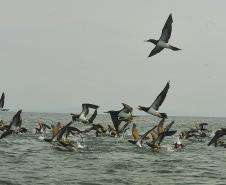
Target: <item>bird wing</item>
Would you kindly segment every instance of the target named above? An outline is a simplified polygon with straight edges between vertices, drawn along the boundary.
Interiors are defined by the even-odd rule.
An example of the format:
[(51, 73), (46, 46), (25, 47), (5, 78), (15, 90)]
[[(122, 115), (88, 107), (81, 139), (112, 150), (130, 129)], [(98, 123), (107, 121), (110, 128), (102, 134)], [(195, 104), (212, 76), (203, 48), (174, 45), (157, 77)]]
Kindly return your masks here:
[(97, 115), (97, 110), (95, 110), (91, 117), (90, 117), (88, 121), (90, 122), (88, 123), (93, 123), (93, 122)]
[(209, 147), (212, 143), (214, 143), (221, 137), (225, 135), (226, 135), (226, 132), (221, 131), (223, 130), (220, 130), (216, 131), (214, 136), (208, 144)]
[(9, 127), (10, 129), (12, 126), (19, 127), (20, 127), (22, 123), (21, 116), (21, 114), (22, 110), (19, 110), (13, 117), (13, 119), (10, 124)]
[(158, 110), (159, 108), (162, 104), (165, 99), (165, 98), (170, 86), (170, 81), (168, 81), (166, 85), (162, 91), (155, 100), (151, 106), (153, 109)]
[(172, 22), (173, 24), (172, 14), (170, 14), (162, 30), (162, 33), (159, 40), (163, 41), (167, 43), (168, 42), (171, 35), (172, 29)]
[(120, 111), (121, 112), (123, 112), (128, 113), (133, 111), (133, 108), (130, 106), (124, 103), (122, 103), (123, 107)]
[(166, 134), (172, 126), (174, 123), (174, 121), (172, 121), (172, 122), (168, 124), (164, 130), (164, 131), (162, 134), (161, 132), (158, 138), (158, 144), (160, 145), (164, 138), (165, 138)]
[(134, 139), (134, 141), (138, 141), (140, 138), (140, 136), (139, 132), (137, 128), (132, 128), (132, 135)]
[(154, 126), (153, 128), (149, 130), (139, 138), (139, 139), (142, 144), (143, 139), (147, 137), (148, 134), (154, 130), (157, 126)]
[(63, 124), (62, 124), (58, 122), (55, 126), (53, 125), (51, 125), (52, 129), (52, 136), (51, 140), (53, 140), (58, 134), (60, 130), (60, 129), (64, 127)]
[(1, 134), (0, 139), (1, 139), (11, 134), (12, 134), (13, 131), (9, 129), (6, 130), (6, 131)]
[(59, 130), (57, 134), (57, 140), (60, 141), (61, 140), (63, 136), (66, 132), (68, 128), (73, 122), (71, 120), (70, 122)]
[(86, 105), (88, 108), (97, 109), (99, 108), (99, 106), (94, 104), (86, 104)]
[(68, 128), (68, 132), (75, 132), (80, 133), (83, 132), (79, 129), (75, 127), (69, 126)]
[(163, 127), (165, 120), (165, 118), (162, 118), (157, 126), (157, 129), (158, 133), (164, 132), (163, 131)]
[(3, 108), (4, 106), (4, 102), (5, 96), (4, 92), (3, 92), (0, 99), (0, 108)]
[(208, 144), (209, 147), (212, 143), (214, 143), (221, 137), (223, 136), (221, 135), (219, 135), (215, 134), (214, 136)]
[(162, 51), (164, 48), (157, 46), (155, 46), (153, 50), (151, 52), (148, 57), (151, 57)]
[(122, 133), (127, 130), (126, 128), (129, 124), (131, 122), (126, 122), (120, 129), (118, 132), (118, 133)]
[(85, 103), (86, 104), (82, 104), (82, 112), (85, 116), (88, 115), (89, 111), (89, 108), (96, 109), (100, 107), (97, 105)]
[(118, 131), (119, 131), (119, 126), (122, 121), (118, 119), (118, 115), (120, 111), (108, 111), (108, 114), (109, 112), (111, 117), (115, 130)]
[(159, 133), (158, 132), (159, 129), (157, 127), (151, 131), (152, 141), (152, 143), (155, 143), (157, 141)]
[(87, 114), (88, 116), (89, 110), (88, 104), (82, 104), (82, 110), (81, 114), (84, 114), (86, 116)]

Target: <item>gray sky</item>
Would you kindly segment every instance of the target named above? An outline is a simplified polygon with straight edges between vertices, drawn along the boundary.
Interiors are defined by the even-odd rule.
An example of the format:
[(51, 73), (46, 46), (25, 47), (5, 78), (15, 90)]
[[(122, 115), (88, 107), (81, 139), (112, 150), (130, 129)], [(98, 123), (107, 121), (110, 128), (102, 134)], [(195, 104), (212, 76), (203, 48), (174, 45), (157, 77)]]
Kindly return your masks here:
[[(160, 110), (171, 115), (216, 116), (226, 116), (226, 75), (225, 71), (226, 45), (226, 1), (198, 0), (183, 1), (179, 0), (171, 1), (156, 1), (148, 0), (144, 1), (118, 0), (111, 1), (103, 0), (70, 0), (65, 1), (49, 0), (32, 1), (28, 0), (1, 1), (0, 12), (0, 61), (1, 67), (0, 90), (6, 92), (6, 100), (5, 107), (14, 110), (21, 108), (25, 111), (72, 112), (80, 111), (82, 102), (94, 103), (101, 106), (100, 112), (108, 110), (121, 108), (121, 101), (136, 107), (140, 105), (150, 105), (163, 88), (168, 80), (172, 81), (171, 86), (165, 101)], [(170, 43), (182, 49), (182, 51), (175, 52), (166, 50), (151, 58), (147, 58), (154, 45), (143, 41), (150, 38), (158, 39), (165, 21), (171, 12), (173, 16), (173, 28)], [(140, 113), (137, 109), (134, 113)]]

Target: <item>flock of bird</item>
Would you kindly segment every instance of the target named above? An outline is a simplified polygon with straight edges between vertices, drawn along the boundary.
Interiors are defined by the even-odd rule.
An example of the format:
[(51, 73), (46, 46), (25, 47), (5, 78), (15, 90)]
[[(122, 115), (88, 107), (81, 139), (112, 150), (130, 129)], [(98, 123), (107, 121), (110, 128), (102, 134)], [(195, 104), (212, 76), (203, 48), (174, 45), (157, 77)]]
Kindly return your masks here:
[[(79, 142), (74, 142), (71, 138), (75, 136), (85, 135), (87, 133), (94, 132), (96, 137), (119, 137), (124, 136), (132, 123), (132, 140), (128, 140), (129, 143), (142, 147), (146, 144), (146, 145), (154, 150), (158, 150), (161, 149), (161, 144), (164, 140), (165, 137), (171, 136), (178, 132), (175, 130), (170, 130), (174, 123), (172, 120), (168, 125), (164, 126), (165, 122), (168, 118), (167, 114), (159, 111), (160, 107), (164, 101), (170, 87), (170, 83), (169, 80), (163, 89), (151, 105), (146, 107), (144, 106), (138, 106), (138, 110), (143, 111), (151, 115), (160, 118), (159, 123), (152, 128), (148, 129), (144, 134), (140, 134), (136, 124), (134, 123), (136, 118), (133, 114), (133, 109), (129, 104), (122, 103), (123, 107), (119, 110), (112, 110), (105, 112), (109, 114), (112, 121), (112, 125), (102, 125), (99, 123), (95, 123), (95, 119), (97, 114), (98, 105), (90, 104), (88, 103), (82, 104), (82, 109), (81, 113), (77, 114), (72, 113), (70, 122), (66, 124), (63, 124), (59, 122), (49, 125), (41, 121), (38, 122), (38, 126), (34, 129), (37, 135), (42, 136), (43, 140), (55, 146), (63, 147), (69, 150), (82, 147)], [(181, 49), (173, 46), (168, 43), (172, 30), (172, 21), (173, 23), (172, 15), (170, 14), (162, 30), (159, 40), (150, 39), (146, 41), (156, 45), (149, 55), (149, 57), (153, 56), (160, 52), (165, 48), (166, 48), (176, 51)], [(22, 126), (22, 121), (21, 116), (22, 110), (19, 110), (13, 117), (9, 125), (2, 120), (0, 122), (0, 130), (1, 134), (0, 139), (19, 133), (26, 133), (27, 129)], [(198, 127), (182, 131), (179, 135), (178, 139), (174, 144), (174, 148), (183, 148), (186, 146), (181, 143), (180, 139), (190, 139), (201, 140), (211, 135), (209, 130), (204, 127), (208, 124), (206, 123), (200, 123)], [(222, 138), (226, 133), (226, 128), (221, 128), (215, 132), (208, 145), (214, 144), (214, 146), (222, 146), (226, 148), (226, 142)], [(0, 111), (6, 111), (10, 110), (4, 108), (5, 95), (3, 92), (0, 101)], [(72, 125), (79, 122), (87, 126), (85, 130), (81, 130)], [(91, 109), (94, 110), (90, 117), (89, 113)], [(47, 134), (47, 130), (49, 130), (50, 135)]]

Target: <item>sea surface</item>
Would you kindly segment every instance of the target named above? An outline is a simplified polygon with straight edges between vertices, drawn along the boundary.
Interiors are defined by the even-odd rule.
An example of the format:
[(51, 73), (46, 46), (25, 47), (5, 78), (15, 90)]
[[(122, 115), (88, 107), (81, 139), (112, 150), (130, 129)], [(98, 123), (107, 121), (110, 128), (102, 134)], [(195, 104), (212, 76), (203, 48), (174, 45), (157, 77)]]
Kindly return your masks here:
[[(226, 118), (209, 118), (187, 117), (171, 117), (165, 122), (168, 123), (175, 119), (175, 123), (172, 128), (178, 130), (177, 134), (164, 140), (160, 151), (153, 151), (147, 146), (139, 148), (131, 144), (126, 140), (131, 139), (131, 127), (124, 136), (119, 138), (105, 137), (95, 137), (95, 133), (90, 133), (79, 139), (80, 143), (86, 147), (73, 151), (64, 150), (57, 148), (42, 140), (35, 133), (34, 129), (37, 124), (37, 120), (41, 118), (46, 121), (49, 125), (57, 121), (64, 123), (68, 123), (71, 119), (69, 114), (31, 113), (22, 113), (23, 124), (28, 130), (27, 134), (15, 135), (0, 140), (0, 185), (29, 185), (33, 184), (64, 185), (74, 184), (85, 185), (107, 185), (126, 184), (130, 185), (135, 184), (149, 185), (168, 184), (178, 184), (182, 185), (191, 184), (197, 185), (199, 184), (220, 185), (226, 184), (226, 149), (222, 147), (207, 146), (209, 138), (202, 142), (194, 141), (181, 140), (186, 146), (184, 150), (174, 150), (173, 145), (180, 131), (189, 128), (194, 127), (201, 122), (208, 122), (209, 124), (207, 128), (213, 131), (222, 127), (226, 127)], [(138, 129), (143, 133), (158, 123), (159, 119), (148, 115), (146, 116), (140, 116), (134, 119)], [(95, 121), (104, 125), (111, 124), (110, 115), (98, 115)], [(0, 119), (8, 122), (11, 120), (14, 113), (10, 112), (0, 112)], [(83, 129), (90, 127), (76, 122), (74, 126)]]

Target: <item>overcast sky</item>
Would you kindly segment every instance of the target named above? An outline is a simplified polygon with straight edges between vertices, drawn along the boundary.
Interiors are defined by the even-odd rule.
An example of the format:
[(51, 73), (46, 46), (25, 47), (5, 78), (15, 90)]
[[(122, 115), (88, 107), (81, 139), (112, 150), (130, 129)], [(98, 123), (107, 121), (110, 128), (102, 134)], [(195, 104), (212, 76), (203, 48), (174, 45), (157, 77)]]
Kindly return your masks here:
[[(171, 1), (156, 1), (148, 0), (144, 1), (120, 0), (109, 1), (105, 0), (69, 0), (65, 1), (49, 0), (34, 1), (30, 0), (1, 1), (0, 12), (0, 61), (1, 67), (0, 90), (6, 93), (5, 107), (13, 110), (22, 109), (26, 111), (57, 112), (76, 112), (81, 110), (81, 104), (85, 102), (94, 103), (100, 105), (100, 113), (111, 109), (116, 110), (121, 108), (121, 101), (135, 107), (139, 105), (150, 105), (164, 87), (167, 81), (171, 80), (171, 86), (165, 101), (159, 110), (172, 115), (213, 116), (226, 116), (226, 10), (226, 1), (198, 0), (183, 1), (179, 0)], [(153, 57), (147, 58), (154, 45), (143, 41), (150, 38), (158, 39), (165, 22), (171, 12), (173, 17), (173, 28), (170, 43), (183, 51), (175, 51), (165, 50)], [(136, 109), (135, 114), (141, 113)]]

